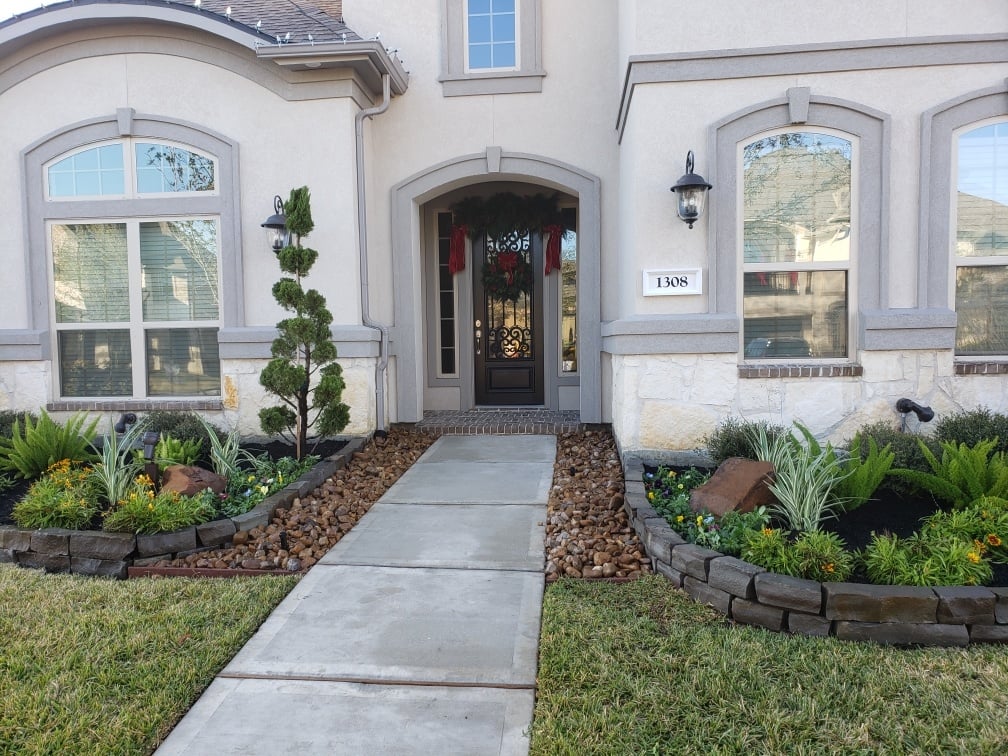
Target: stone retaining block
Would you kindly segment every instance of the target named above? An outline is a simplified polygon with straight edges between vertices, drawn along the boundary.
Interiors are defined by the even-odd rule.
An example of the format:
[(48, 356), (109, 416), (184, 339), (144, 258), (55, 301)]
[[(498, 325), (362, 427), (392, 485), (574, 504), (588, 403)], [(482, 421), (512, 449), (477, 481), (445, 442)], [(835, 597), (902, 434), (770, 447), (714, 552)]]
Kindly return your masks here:
[(733, 557), (714, 558), (708, 565), (708, 582), (711, 586), (748, 600), (754, 599), (756, 595), (754, 581), (756, 575), (767, 570)]
[(937, 622), (942, 623), (962, 624), (966, 625), (983, 624), (991, 625), (995, 623), (996, 595), (987, 588), (972, 586), (942, 586), (933, 588), (939, 600), (937, 612)]
[(74, 530), (54, 529), (39, 530), (31, 532), (30, 541), (30, 550), (35, 552), (69, 556), (69, 539)]
[(201, 524), (196, 526), (196, 534), (198, 543), (205, 547), (213, 547), (231, 543), (231, 539), (237, 530), (234, 522), (229, 519), (224, 519)]
[(31, 531), (19, 529), (8, 526), (0, 526), (0, 549), (15, 551), (29, 551), (31, 548)]
[(764, 571), (756, 575), (754, 581), (757, 599), (762, 603), (786, 609), (818, 615), (822, 610), (823, 602), (823, 585), (818, 582)]
[(916, 623), (903, 621), (891, 622), (875, 622), (837, 621), (836, 626), (836, 637), (845, 640), (870, 641), (885, 645), (940, 646), (965, 646), (969, 644), (970, 638), (966, 625), (930, 623)]
[(937, 623), (938, 597), (931, 588), (912, 586), (887, 586), (847, 583), (824, 583), (823, 588), (826, 598), (824, 614), (828, 619), (872, 623)]
[(15, 553), (15, 561), (18, 566), (35, 569), (41, 569), (47, 572), (63, 573), (71, 571), (71, 563), (69, 555), (56, 554), (30, 551)]
[(1000, 624), (995, 625), (975, 625), (970, 628), (970, 638), (971, 642), (980, 643), (1008, 643), (1008, 625)]
[(136, 547), (136, 538), (133, 534), (123, 533), (110, 533), (95, 531), (72, 531), (69, 537), (69, 554), (73, 557), (100, 560), (121, 561), (133, 553)]
[(705, 582), (689, 575), (685, 575), (683, 583), (683, 589), (698, 602), (709, 605), (724, 615), (729, 615), (732, 597), (729, 593), (712, 588)]
[(121, 560), (110, 560), (81, 557), (71, 557), (70, 564), (71, 572), (80, 574), (121, 579), (126, 579), (129, 563)]
[(737, 623), (756, 626), (779, 632), (784, 629), (785, 619), (785, 610), (765, 605), (758, 602), (736, 597), (731, 601), (731, 617)]
[(647, 521), (643, 541), (647, 554), (657, 560), (666, 563), (670, 561), (672, 548), (685, 544), (685, 540), (667, 524), (664, 518), (652, 518)]
[(810, 614), (792, 611), (787, 614), (787, 631), (797, 634), (814, 637), (827, 637), (831, 634), (832, 628), (832, 622), (818, 614)]
[(188, 529), (167, 533), (162, 533), (147, 535), (138, 535), (136, 539), (137, 543), (137, 553), (142, 557), (173, 554), (179, 552), (195, 549), (197, 545), (195, 528)]
[(714, 559), (723, 556), (718, 552), (692, 544), (684, 544), (673, 548), (669, 563), (672, 568), (692, 577), (706, 582), (708, 578), (707, 570), (709, 562)]
[(1008, 624), (1008, 588), (1001, 587), (989, 589), (996, 595), (995, 618), (997, 623), (1002, 624)]
[(681, 589), (683, 585), (684, 574), (672, 568), (666, 563), (658, 561), (654, 565), (656, 572), (664, 576), (676, 588)]

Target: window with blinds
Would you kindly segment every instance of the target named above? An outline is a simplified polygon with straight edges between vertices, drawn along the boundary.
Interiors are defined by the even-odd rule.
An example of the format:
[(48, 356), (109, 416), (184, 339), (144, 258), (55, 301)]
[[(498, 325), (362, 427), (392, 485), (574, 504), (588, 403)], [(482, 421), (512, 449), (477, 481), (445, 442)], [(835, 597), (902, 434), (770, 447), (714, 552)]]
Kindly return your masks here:
[(968, 357), (999, 356), (1008, 354), (1008, 122), (1003, 120), (973, 128), (959, 135), (957, 142), (957, 193), (955, 205), (955, 303), (957, 315), (956, 354)]
[(742, 145), (743, 201), (742, 236), (742, 308), (744, 316), (743, 355), (746, 360), (788, 360), (816, 358), (844, 358), (848, 356), (848, 307), (852, 247), (853, 141), (830, 133), (791, 131), (764, 136)]

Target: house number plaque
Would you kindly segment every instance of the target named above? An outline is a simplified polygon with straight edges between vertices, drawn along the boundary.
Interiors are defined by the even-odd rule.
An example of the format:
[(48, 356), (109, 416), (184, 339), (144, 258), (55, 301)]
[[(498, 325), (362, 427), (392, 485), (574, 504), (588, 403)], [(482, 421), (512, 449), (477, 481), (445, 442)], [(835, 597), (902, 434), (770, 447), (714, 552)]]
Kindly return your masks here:
[(653, 296), (697, 295), (702, 294), (702, 269), (676, 269), (674, 270), (643, 270), (643, 296)]

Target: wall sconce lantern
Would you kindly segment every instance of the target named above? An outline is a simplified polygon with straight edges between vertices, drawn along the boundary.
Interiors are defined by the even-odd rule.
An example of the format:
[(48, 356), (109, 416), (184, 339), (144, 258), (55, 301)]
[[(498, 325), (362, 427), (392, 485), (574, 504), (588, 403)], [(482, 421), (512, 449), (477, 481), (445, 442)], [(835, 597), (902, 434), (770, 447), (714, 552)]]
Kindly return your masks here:
[(703, 213), (708, 190), (713, 187), (703, 177), (694, 173), (694, 158), (692, 150), (687, 153), (685, 172), (671, 189), (677, 196), (677, 210), (679, 218), (688, 224), (690, 230)]
[(274, 253), (277, 254), (284, 248), (289, 245), (291, 236), (289, 229), (287, 229), (282, 198), (279, 195), (275, 196), (274, 205), (275, 213), (260, 225), (266, 230), (267, 239)]

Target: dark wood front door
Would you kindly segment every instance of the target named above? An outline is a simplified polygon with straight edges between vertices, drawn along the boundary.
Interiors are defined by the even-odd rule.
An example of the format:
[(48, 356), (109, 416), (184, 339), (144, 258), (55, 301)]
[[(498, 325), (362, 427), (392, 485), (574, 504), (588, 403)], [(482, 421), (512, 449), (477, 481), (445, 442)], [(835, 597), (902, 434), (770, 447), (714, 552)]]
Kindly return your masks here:
[(543, 375), (542, 249), (541, 238), (538, 234), (512, 234), (498, 239), (484, 237), (475, 244), (473, 272), (473, 302), (475, 349), (475, 401), (477, 405), (542, 405), (544, 400)]

